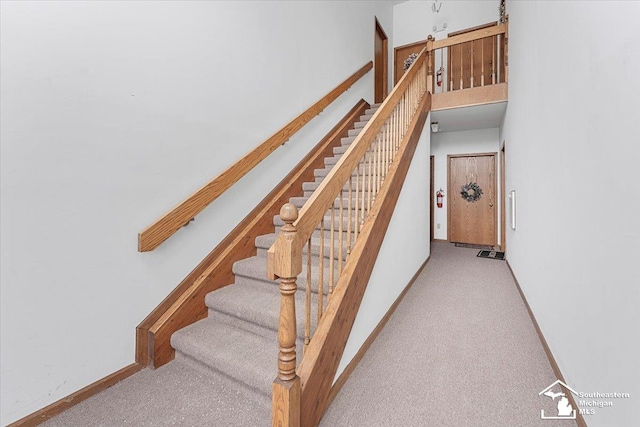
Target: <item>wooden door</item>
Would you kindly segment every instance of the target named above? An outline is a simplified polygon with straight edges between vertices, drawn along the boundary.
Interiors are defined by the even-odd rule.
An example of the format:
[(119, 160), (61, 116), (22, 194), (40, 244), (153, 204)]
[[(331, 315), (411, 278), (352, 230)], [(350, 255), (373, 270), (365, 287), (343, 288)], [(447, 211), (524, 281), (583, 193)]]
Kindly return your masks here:
[[(496, 83), (495, 78), (496, 71), (493, 65), (497, 63), (497, 37), (488, 37), (486, 38), (472, 41), (452, 46), (448, 49), (447, 58), (449, 74), (448, 90), (457, 90), (488, 85)], [(449, 37), (497, 25), (497, 23), (491, 23), (457, 32), (449, 34)]]
[(387, 95), (388, 89), (388, 59), (387, 36), (376, 18), (375, 23), (374, 58), (374, 102), (379, 103), (383, 102)]
[[(448, 208), (448, 232), (450, 241), (455, 242), (496, 246), (496, 230), (497, 226), (496, 217), (496, 153), (487, 154), (455, 155), (448, 156), (448, 193), (449, 197)], [(477, 184), (483, 192), (477, 201), (468, 201), (461, 196), (461, 187), (473, 182)]]
[(427, 44), (427, 40), (421, 41), (401, 46), (394, 48), (394, 85), (397, 84), (404, 74), (404, 61), (412, 54), (419, 54), (422, 50)]

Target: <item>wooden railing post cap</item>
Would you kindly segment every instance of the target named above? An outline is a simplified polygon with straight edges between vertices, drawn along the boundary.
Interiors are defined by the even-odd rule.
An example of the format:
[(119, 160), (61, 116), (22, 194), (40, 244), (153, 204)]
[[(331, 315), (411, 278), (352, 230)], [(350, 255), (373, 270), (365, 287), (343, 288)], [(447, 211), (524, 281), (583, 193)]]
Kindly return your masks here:
[(298, 217), (298, 209), (293, 203), (289, 203), (284, 204), (280, 210), (280, 216), (284, 223), (290, 226)]

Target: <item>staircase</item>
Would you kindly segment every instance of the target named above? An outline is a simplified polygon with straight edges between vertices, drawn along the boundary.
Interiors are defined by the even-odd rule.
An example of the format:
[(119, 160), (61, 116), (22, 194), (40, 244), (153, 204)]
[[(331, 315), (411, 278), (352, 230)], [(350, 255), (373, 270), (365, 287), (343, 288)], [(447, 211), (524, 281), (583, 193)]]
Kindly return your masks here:
[[(235, 387), (235, 394), (253, 397), (251, 408), (241, 405), (237, 406), (243, 410), (264, 411), (270, 417), (272, 383), (275, 376), (278, 344), (277, 336), (281, 295), (278, 288), (278, 282), (266, 279), (267, 265), (266, 253), (275, 240), (280, 227), (285, 223), (276, 215), (273, 220), (275, 233), (256, 237), (257, 256), (238, 261), (234, 265), (235, 285), (222, 288), (208, 294), (204, 300), (208, 309), (208, 317), (178, 331), (171, 336), (171, 345), (176, 351), (176, 361), (213, 375), (228, 387), (221, 392), (230, 393), (230, 389)], [(373, 115), (379, 105), (372, 105), (342, 140), (341, 146), (333, 148), (334, 156), (325, 159), (325, 168), (314, 170), (315, 181), (303, 183), (303, 197), (294, 197), (289, 201), (300, 208), (320, 184)], [(302, 355), (304, 339), (304, 310), (297, 310), (297, 354)], [(311, 241), (311, 253), (319, 254), (321, 244), (327, 249), (323, 251), (325, 257), (330, 257), (327, 241), (322, 242), (317, 230)], [(323, 297), (323, 305), (326, 307), (327, 289), (320, 290), (317, 281), (311, 281), (311, 289), (317, 299), (319, 292)], [(298, 307), (304, 307), (305, 289), (299, 289), (296, 298)], [(312, 310), (311, 325), (315, 329), (316, 314)], [(311, 261), (311, 269), (319, 270), (317, 261)], [(329, 263), (324, 263), (325, 277), (329, 275)], [(306, 283), (306, 278), (300, 277), (298, 284)], [(300, 276), (304, 276), (307, 269), (306, 264)], [(329, 224), (330, 216), (326, 216), (324, 221)], [(349, 202), (343, 196), (343, 204)], [(339, 257), (336, 250), (334, 258)]]

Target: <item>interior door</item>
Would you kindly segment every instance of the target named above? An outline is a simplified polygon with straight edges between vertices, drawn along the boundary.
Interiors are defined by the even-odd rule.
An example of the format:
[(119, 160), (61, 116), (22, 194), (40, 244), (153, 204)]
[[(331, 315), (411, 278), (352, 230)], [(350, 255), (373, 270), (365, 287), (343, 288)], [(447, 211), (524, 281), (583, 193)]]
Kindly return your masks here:
[[(448, 225), (449, 241), (454, 242), (495, 246), (496, 240), (497, 217), (496, 212), (496, 154), (491, 152), (486, 154), (456, 155), (448, 155), (448, 190), (449, 198)], [(461, 196), (461, 187), (476, 182), (482, 192), (481, 196), (475, 201), (468, 201)]]
[(374, 58), (374, 102), (379, 103), (383, 102), (387, 95), (387, 86), (388, 76), (387, 71), (388, 67), (387, 56), (388, 58), (387, 43), (387, 36), (376, 18), (375, 23)]
[(404, 61), (409, 58), (410, 54), (419, 54), (422, 50), (427, 44), (427, 40), (423, 40), (418, 42), (405, 45), (394, 48), (394, 85), (397, 84), (404, 74)]

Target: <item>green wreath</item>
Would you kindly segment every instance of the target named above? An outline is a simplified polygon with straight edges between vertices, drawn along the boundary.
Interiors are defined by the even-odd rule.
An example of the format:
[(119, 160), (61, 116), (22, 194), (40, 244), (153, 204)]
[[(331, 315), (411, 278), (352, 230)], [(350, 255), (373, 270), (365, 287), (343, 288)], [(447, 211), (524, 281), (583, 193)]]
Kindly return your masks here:
[(468, 202), (475, 202), (480, 199), (483, 193), (482, 189), (480, 188), (478, 184), (474, 182), (471, 182), (461, 187), (460, 193), (463, 199), (464, 199)]

